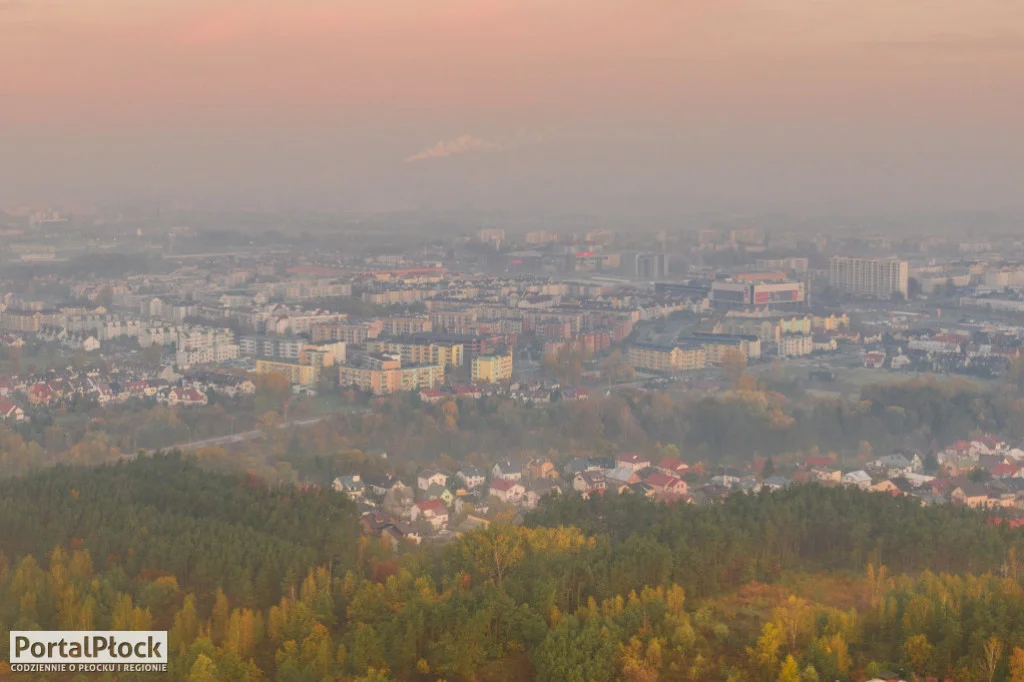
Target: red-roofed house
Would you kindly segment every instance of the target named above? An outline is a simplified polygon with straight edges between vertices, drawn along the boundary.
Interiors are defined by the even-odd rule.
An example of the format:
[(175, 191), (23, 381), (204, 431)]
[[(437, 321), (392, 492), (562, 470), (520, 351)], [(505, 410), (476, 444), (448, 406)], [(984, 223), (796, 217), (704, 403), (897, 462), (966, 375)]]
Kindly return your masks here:
[(1012, 477), (1018, 474), (1022, 468), (1019, 463), (999, 463), (990, 467), (989, 470), (993, 478), (1001, 478)]
[(502, 479), (494, 479), (489, 486), (489, 495), (497, 498), (503, 502), (510, 503), (515, 503), (521, 500), (525, 492), (525, 487), (517, 481)]
[(669, 457), (664, 457), (659, 463), (657, 467), (662, 473), (672, 476), (681, 476), (689, 470), (689, 465), (677, 458)]
[(666, 493), (677, 494), (681, 495), (687, 493), (687, 484), (681, 479), (658, 472), (650, 474), (645, 481), (653, 490), (656, 495)]
[(414, 522), (421, 517), (428, 521), (435, 530), (440, 530), (446, 528), (448, 523), (449, 517), (448, 511), (444, 504), (440, 499), (417, 502), (411, 510), (411, 520)]
[(41, 404), (49, 404), (55, 397), (52, 389), (46, 384), (39, 383), (32, 386), (27, 390), (28, 398), (31, 403), (36, 405)]
[(638, 471), (650, 467), (651, 465), (650, 459), (637, 453), (621, 453), (616, 458), (616, 467), (628, 467), (634, 471)]
[(24, 419), (24, 412), (22, 408), (12, 402), (3, 398), (0, 398), (0, 420), (5, 420), (20, 421)]
[(420, 391), (420, 397), (423, 402), (432, 403), (440, 402), (444, 396), (442, 392), (438, 389), (424, 389)]

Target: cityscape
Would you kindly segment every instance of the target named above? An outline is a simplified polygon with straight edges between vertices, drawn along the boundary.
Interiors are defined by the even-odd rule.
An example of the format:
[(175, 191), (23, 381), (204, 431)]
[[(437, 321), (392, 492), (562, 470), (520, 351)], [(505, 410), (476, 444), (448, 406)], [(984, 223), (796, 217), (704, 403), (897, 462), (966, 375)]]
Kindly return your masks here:
[(0, 0), (0, 681), (118, 682), (1024, 682), (1024, 101), (1024, 4), (1007, 0), (718, 2), (483, 0), (256, 0)]

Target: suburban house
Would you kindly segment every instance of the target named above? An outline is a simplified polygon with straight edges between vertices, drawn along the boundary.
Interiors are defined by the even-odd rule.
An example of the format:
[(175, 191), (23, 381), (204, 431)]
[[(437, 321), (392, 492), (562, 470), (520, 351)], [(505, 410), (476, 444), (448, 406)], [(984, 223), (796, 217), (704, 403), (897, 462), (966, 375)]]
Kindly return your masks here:
[(585, 496), (594, 491), (607, 489), (607, 481), (603, 473), (599, 471), (585, 471), (576, 474), (573, 480), (573, 489)]
[(524, 504), (527, 508), (534, 508), (543, 497), (554, 494), (562, 494), (561, 486), (549, 479), (542, 479), (532, 483), (525, 493)]
[(415, 522), (422, 517), (436, 530), (440, 530), (446, 528), (448, 523), (449, 517), (448, 511), (444, 504), (441, 500), (429, 500), (416, 503), (412, 508), (411, 513), (411, 521)]
[(458, 471), (456, 475), (463, 483), (466, 489), (473, 489), (482, 486), (486, 481), (486, 476), (484, 471), (476, 467), (468, 466)]
[(382, 497), (392, 490), (400, 490), (408, 487), (396, 478), (390, 475), (384, 476), (367, 476), (363, 482), (370, 490), (375, 495)]
[(846, 474), (841, 477), (841, 483), (844, 485), (857, 487), (863, 489), (868, 488), (872, 483), (871, 476), (866, 472), (862, 470), (857, 470)]
[(953, 503), (966, 505), (973, 508), (989, 506), (989, 494), (987, 489), (983, 484), (977, 483), (964, 483), (953, 488), (950, 492), (950, 499)]
[(524, 474), (531, 479), (557, 478), (558, 474), (554, 465), (550, 460), (542, 458), (537, 458), (529, 461), (524, 469)]
[(627, 466), (621, 466), (611, 471), (607, 472), (605, 476), (608, 482), (609, 486), (614, 485), (628, 485), (640, 482), (642, 480), (636, 470)]
[(492, 478), (497, 479), (502, 479), (510, 481), (519, 481), (522, 477), (522, 470), (518, 467), (513, 466), (507, 459), (494, 465), (492, 469)]
[(880, 457), (868, 464), (868, 468), (879, 474), (890, 478), (905, 475), (911, 473), (921, 473), (923, 470), (923, 463), (919, 456), (915, 454), (909, 457), (902, 454), (895, 454)]
[(657, 466), (658, 470), (667, 475), (676, 477), (680, 477), (689, 470), (690, 466), (678, 458), (666, 457), (661, 460)]
[(340, 476), (335, 479), (332, 484), (332, 488), (336, 491), (345, 493), (352, 497), (357, 499), (362, 497), (366, 487), (359, 475), (353, 475), (349, 476)]
[(438, 499), (445, 503), (446, 506), (451, 505), (455, 498), (452, 492), (446, 487), (436, 484), (432, 484), (425, 493), (426, 499), (431, 500)]
[(688, 486), (684, 480), (659, 472), (648, 475), (645, 481), (651, 488), (656, 495), (665, 494), (676, 494), (681, 495), (686, 494)]
[(840, 483), (842, 478), (841, 470), (835, 468), (820, 466), (815, 466), (809, 472), (810, 480), (822, 483)]
[(0, 398), (0, 420), (6, 420), (19, 421), (23, 420), (25, 416), (22, 408), (10, 401), (2, 398)]
[(497, 498), (503, 502), (508, 503), (516, 503), (520, 501), (525, 494), (525, 487), (517, 481), (499, 478), (492, 481), (489, 486), (489, 495)]
[(615, 462), (616, 468), (628, 467), (634, 471), (638, 471), (651, 467), (650, 459), (637, 453), (621, 453), (616, 458)]
[(431, 485), (447, 486), (447, 475), (433, 470), (425, 470), (419, 473), (417, 480), (417, 489), (424, 491), (429, 489)]

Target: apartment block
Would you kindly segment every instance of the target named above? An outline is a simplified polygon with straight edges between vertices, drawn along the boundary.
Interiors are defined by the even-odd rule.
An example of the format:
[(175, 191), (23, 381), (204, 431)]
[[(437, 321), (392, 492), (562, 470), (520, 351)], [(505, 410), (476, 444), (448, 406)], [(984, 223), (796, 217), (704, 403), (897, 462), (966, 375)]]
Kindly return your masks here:
[(639, 343), (630, 346), (627, 350), (626, 361), (635, 368), (661, 372), (674, 372), (704, 369), (706, 365), (706, 353), (703, 346), (699, 344), (691, 344), (667, 346)]
[(478, 384), (496, 383), (512, 379), (513, 359), (511, 352), (506, 354), (498, 355), (485, 355), (475, 358), (472, 362), (471, 370), (472, 382)]
[(887, 299), (898, 293), (906, 298), (908, 292), (909, 270), (908, 262), (894, 259), (862, 258), (854, 258), (835, 256), (830, 259), (830, 285), (840, 291), (859, 296)]
[(292, 385), (314, 386), (317, 382), (320, 366), (311, 364), (307, 365), (294, 363), (265, 360), (257, 360), (256, 367), (256, 374), (280, 373), (286, 377)]

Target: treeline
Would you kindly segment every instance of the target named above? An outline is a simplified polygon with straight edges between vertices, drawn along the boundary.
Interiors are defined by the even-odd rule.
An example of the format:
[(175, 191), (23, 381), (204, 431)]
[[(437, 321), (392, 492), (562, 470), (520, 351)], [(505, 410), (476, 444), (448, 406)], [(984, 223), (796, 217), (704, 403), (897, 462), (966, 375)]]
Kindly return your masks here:
[[(215, 400), (209, 407), (180, 410), (135, 405), (94, 409), (87, 415), (59, 414), (14, 427), (0, 425), (0, 440), (9, 444), (0, 450), (0, 476), (20, 475), (48, 463), (96, 464), (116, 460), (124, 453), (263, 427), (266, 436), (231, 453), (209, 453), (219, 469), (256, 470), (265, 478), (287, 482), (328, 483), (323, 474), (346, 470), (352, 453), (387, 452), (393, 465), (457, 467), (465, 463), (488, 466), (499, 459), (531, 452), (551, 455), (559, 465), (574, 455), (612, 456), (623, 451), (640, 451), (659, 458), (665, 445), (677, 448), (686, 460), (718, 464), (747, 464), (755, 457), (837, 453), (838, 457), (910, 449), (928, 453), (958, 440), (986, 433), (1000, 433), (1012, 439), (1024, 438), (1024, 403), (1014, 391), (983, 391), (963, 381), (919, 379), (864, 387), (860, 401), (814, 398), (796, 402), (770, 390), (739, 390), (715, 396), (675, 397), (665, 392), (640, 392), (532, 407), (499, 396), (425, 404), (413, 393), (375, 400), (351, 390), (342, 392), (348, 409), (306, 428), (268, 429), (282, 421), (289, 388), (260, 387), (255, 396), (237, 401)], [(288, 419), (303, 417), (312, 408), (308, 399), (288, 406)]]
[(1024, 680), (1024, 591), (1017, 562), (1024, 532), (989, 523), (983, 512), (945, 507), (924, 508), (912, 501), (857, 491), (808, 485), (774, 493), (732, 496), (715, 508), (665, 507), (634, 495), (553, 499), (528, 517), (524, 526), (494, 525), (441, 546), (394, 548), (382, 538), (357, 537), (352, 507), (335, 493), (269, 487), (255, 479), (209, 474), (177, 455), (99, 468), (59, 468), (0, 486), (0, 629), (167, 629), (171, 635), (171, 681), (331, 680), (610, 682), (614, 680), (770, 681), (861, 680), (886, 668), (965, 681)]

